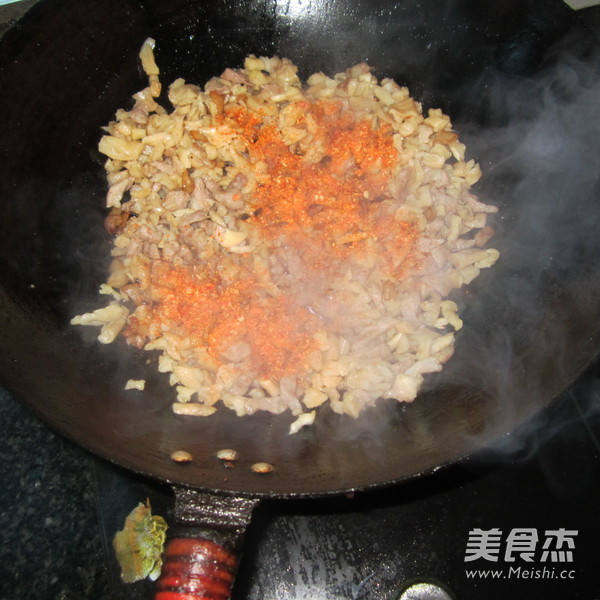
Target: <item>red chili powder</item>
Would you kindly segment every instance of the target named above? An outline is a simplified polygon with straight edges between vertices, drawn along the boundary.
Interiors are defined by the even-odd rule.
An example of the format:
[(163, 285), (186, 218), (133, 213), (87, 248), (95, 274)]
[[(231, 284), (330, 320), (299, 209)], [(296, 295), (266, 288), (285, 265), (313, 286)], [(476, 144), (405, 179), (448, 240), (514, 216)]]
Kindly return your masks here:
[[(391, 127), (383, 123), (375, 130), (368, 119), (358, 120), (337, 100), (322, 100), (311, 103), (304, 101), (297, 104), (301, 115), (295, 126), (306, 127), (310, 118), (315, 137), (323, 148), (323, 158), (316, 164), (307, 163), (295, 145), (287, 146), (276, 122), (240, 106), (226, 110), (220, 117), (220, 126), (236, 134), (245, 146), (251, 163), (266, 162), (269, 172), (261, 178), (253, 196), (251, 221), (269, 244), (280, 239), (297, 250), (308, 270), (332, 275), (342, 262), (358, 258), (369, 250), (366, 240), (375, 240), (381, 252), (382, 269), (397, 278), (416, 261), (414, 246), (418, 237), (418, 226), (396, 216), (389, 208), (382, 210), (382, 200), (389, 196), (387, 184), (399, 157), (393, 143)], [(203, 265), (192, 268), (169, 268), (163, 263), (153, 270), (152, 283), (154, 303), (151, 309), (150, 338), (159, 337), (163, 331), (174, 331), (191, 340), (193, 346), (206, 348), (217, 366), (223, 359), (221, 354), (237, 343), (244, 342), (250, 345), (252, 364), (261, 377), (278, 378), (305, 370), (308, 355), (316, 346), (314, 335), (321, 325), (319, 319), (285, 295), (273, 297), (265, 293), (250, 269), (240, 270), (240, 276), (225, 284), (215, 273), (219, 272), (217, 265)], [(136, 328), (130, 323), (130, 334)]]
[(205, 347), (217, 366), (222, 360), (221, 354), (233, 345), (244, 342), (250, 345), (252, 364), (261, 377), (280, 377), (296, 372), (305, 365), (307, 355), (314, 347), (313, 335), (318, 324), (316, 318), (305, 309), (296, 305), (286, 296), (270, 297), (262, 294), (259, 284), (251, 274), (245, 274), (233, 283), (223, 283), (219, 278), (200, 271), (181, 267), (167, 269), (163, 263), (152, 271), (153, 295), (156, 301), (152, 308), (152, 325), (151, 334), (158, 336), (165, 330), (190, 338), (192, 346)]
[(271, 239), (283, 237), (303, 255), (329, 257), (330, 272), (335, 272), (338, 263), (367, 251), (367, 245), (360, 241), (375, 239), (384, 250), (380, 259), (394, 277), (402, 274), (393, 266), (400, 255), (410, 259), (404, 267), (414, 262), (414, 246), (418, 236), (418, 226), (381, 209), (380, 202), (389, 195), (388, 183), (399, 156), (393, 144), (393, 129), (384, 122), (375, 130), (367, 118), (359, 120), (337, 100), (321, 100), (313, 103), (303, 101), (296, 103), (301, 114), (294, 127), (305, 128), (309, 117), (314, 129), (314, 138), (323, 145), (323, 158), (316, 164), (307, 163), (294, 147), (287, 145), (276, 124), (263, 121), (259, 115), (239, 106), (226, 111), (223, 122), (239, 132), (246, 145), (251, 163), (264, 162), (268, 165), (268, 174), (261, 181), (254, 194), (253, 204), (254, 214), (253, 222), (260, 228), (264, 236)]

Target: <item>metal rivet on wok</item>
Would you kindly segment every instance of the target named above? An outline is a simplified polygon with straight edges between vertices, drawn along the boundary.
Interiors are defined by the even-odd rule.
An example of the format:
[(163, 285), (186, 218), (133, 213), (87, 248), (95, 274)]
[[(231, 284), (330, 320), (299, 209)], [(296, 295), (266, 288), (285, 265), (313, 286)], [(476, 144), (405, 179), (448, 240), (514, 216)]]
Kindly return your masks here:
[(223, 449), (218, 451), (216, 455), (218, 459), (225, 461), (236, 461), (238, 458), (238, 454), (236, 450), (230, 449)]
[(173, 451), (170, 456), (173, 461), (181, 463), (187, 463), (192, 461), (192, 455), (188, 452), (183, 450)]
[(251, 469), (253, 472), (263, 474), (273, 472), (274, 468), (271, 464), (264, 462), (257, 462), (257, 463), (252, 464)]

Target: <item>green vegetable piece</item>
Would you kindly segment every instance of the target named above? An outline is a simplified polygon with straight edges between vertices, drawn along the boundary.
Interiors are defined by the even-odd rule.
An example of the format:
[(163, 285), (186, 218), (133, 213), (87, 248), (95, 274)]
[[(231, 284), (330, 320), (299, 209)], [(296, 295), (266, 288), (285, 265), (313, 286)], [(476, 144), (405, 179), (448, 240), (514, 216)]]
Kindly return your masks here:
[(161, 557), (166, 537), (167, 524), (161, 516), (151, 514), (151, 507), (148, 499), (145, 504), (141, 503), (126, 517), (124, 528), (114, 536), (113, 543), (117, 560), (121, 568), (121, 578), (127, 584), (147, 578), (153, 581), (157, 579), (160, 574), (162, 563)]

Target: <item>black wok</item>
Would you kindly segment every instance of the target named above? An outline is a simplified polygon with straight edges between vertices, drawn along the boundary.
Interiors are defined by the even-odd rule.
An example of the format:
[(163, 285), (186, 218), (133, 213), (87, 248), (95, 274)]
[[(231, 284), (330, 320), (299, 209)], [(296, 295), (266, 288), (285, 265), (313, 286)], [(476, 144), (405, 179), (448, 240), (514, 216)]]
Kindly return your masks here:
[[(219, 502), (248, 507), (261, 496), (322, 495), (381, 485), (413, 477), (460, 458), (515, 428), (562, 391), (590, 361), (600, 344), (600, 259), (597, 159), (600, 142), (597, 117), (598, 61), (593, 39), (563, 2), (509, 0), (491, 3), (458, 0), (430, 3), (375, 0), (194, 2), (183, 0), (108, 0), (92, 2), (42, 0), (0, 42), (1, 177), (0, 182), (0, 380), (47, 423), (90, 451), (128, 468), (176, 484), (183, 512), (205, 497), (189, 498), (189, 488), (220, 493)], [(288, 437), (291, 417), (260, 414), (239, 418), (226, 409), (207, 419), (184, 418), (171, 413), (172, 391), (145, 356), (119, 343), (102, 348), (90, 334), (70, 328), (69, 318), (97, 306), (97, 289), (107, 273), (110, 241), (103, 227), (104, 185), (101, 158), (96, 149), (101, 127), (145, 84), (136, 56), (145, 37), (154, 36), (164, 85), (181, 76), (199, 85), (228, 66), (239, 66), (247, 54), (287, 56), (300, 66), (302, 76), (321, 70), (331, 74), (366, 59), (379, 77), (392, 76), (428, 107), (440, 107), (451, 116), (472, 157), (480, 161), (485, 174), (477, 193), (500, 208), (494, 244), (501, 252), (501, 262), (458, 296), (466, 325), (458, 337), (456, 353), (442, 373), (430, 378), (414, 404), (383, 403), (357, 421), (322, 410), (314, 427)], [(236, 448), (241, 459), (227, 470), (214, 454), (225, 447)], [(133, 377), (149, 381), (143, 393), (122, 391), (126, 380)], [(180, 448), (189, 451), (195, 459), (187, 465), (173, 463), (169, 455)], [(255, 475), (248, 466), (264, 460), (276, 467), (269, 475)]]

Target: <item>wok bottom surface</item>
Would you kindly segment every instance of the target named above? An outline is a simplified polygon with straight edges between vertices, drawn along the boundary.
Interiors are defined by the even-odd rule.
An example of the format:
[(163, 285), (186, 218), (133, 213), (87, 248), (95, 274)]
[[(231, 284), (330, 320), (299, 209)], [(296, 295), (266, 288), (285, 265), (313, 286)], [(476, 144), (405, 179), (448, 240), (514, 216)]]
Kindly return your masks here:
[[(600, 526), (597, 516), (597, 499), (600, 493), (600, 417), (598, 413), (600, 369), (597, 364), (568, 392), (534, 420), (542, 428), (505, 439), (504, 447), (481, 452), (462, 463), (407, 483), (346, 498), (265, 501), (260, 505), (248, 532), (234, 600), (311, 598), (317, 600), (393, 599), (402, 584), (413, 577), (433, 577), (449, 586), (460, 600), (487, 598), (530, 598), (532, 593), (549, 597), (594, 598), (600, 594), (594, 559)], [(168, 514), (171, 504), (170, 490), (95, 459), (48, 430), (5, 393), (0, 394), (0, 450), (5, 466), (0, 487), (0, 526), (4, 541), (0, 551), (0, 598), (9, 592), (23, 600), (43, 598), (111, 600), (151, 598), (151, 584), (122, 585), (112, 553), (104, 547), (134, 505), (149, 496), (156, 513)], [(468, 579), (464, 570), (519, 567), (543, 569), (540, 553), (545, 530), (577, 530), (572, 563), (546, 563), (548, 571), (573, 571), (574, 579), (511, 577), (505, 580)], [(483, 560), (464, 563), (469, 530), (500, 528), (504, 537), (501, 554), (496, 564)], [(513, 564), (503, 560), (506, 536), (516, 528), (535, 529), (540, 537), (535, 561), (530, 564), (517, 558)]]

